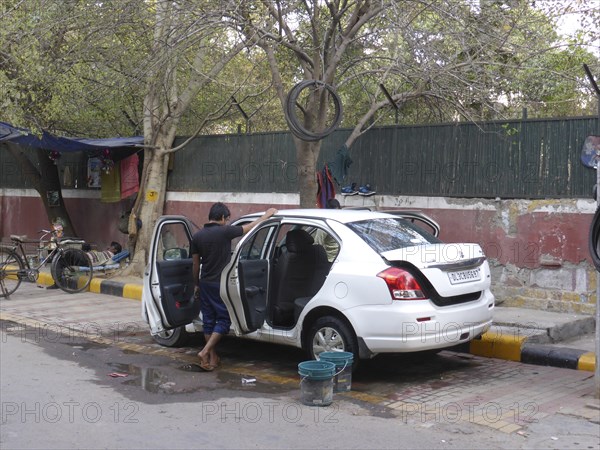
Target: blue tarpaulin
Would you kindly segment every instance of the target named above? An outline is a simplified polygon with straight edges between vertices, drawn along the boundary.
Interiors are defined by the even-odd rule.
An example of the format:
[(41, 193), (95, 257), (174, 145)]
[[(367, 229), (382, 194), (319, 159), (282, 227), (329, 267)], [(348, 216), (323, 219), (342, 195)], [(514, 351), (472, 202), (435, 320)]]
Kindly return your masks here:
[(0, 142), (10, 141), (18, 145), (44, 149), (52, 151), (65, 152), (97, 152), (105, 148), (113, 149), (117, 148), (142, 146), (143, 142), (143, 137), (136, 137), (97, 139), (73, 138), (58, 137), (44, 131), (41, 137), (25, 129), (16, 128), (9, 124), (0, 121)]

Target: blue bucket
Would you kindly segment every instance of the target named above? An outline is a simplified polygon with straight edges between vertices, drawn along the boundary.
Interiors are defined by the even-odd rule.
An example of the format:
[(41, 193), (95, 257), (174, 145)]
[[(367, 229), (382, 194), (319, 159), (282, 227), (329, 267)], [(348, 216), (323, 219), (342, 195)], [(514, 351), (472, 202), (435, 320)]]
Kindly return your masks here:
[(298, 373), (302, 376), (312, 380), (324, 380), (333, 378), (335, 371), (335, 364), (330, 362), (324, 361), (318, 361), (312, 360), (308, 361), (302, 362), (298, 364)]
[(335, 364), (327, 361), (314, 361), (299, 362), (298, 369), (298, 374), (302, 377), (300, 385), (301, 387), (301, 400), (303, 404), (310, 406), (326, 406), (332, 403), (333, 399), (333, 378), (335, 374)]
[(331, 351), (320, 353), (318, 357), (320, 361), (335, 363), (336, 371), (334, 377), (334, 392), (343, 392), (351, 390), (352, 371), (353, 357), (353, 353), (349, 352), (336, 352)]

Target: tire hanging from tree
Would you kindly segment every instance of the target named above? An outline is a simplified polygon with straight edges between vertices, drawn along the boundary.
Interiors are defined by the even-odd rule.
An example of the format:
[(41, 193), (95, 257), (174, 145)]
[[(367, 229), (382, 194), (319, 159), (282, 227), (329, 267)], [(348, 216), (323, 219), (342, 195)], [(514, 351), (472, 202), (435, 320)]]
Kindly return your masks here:
[[(341, 100), (333, 87), (323, 82), (316, 80), (306, 80), (296, 84), (290, 91), (287, 97), (284, 110), (286, 120), (292, 133), (301, 140), (308, 141), (317, 141), (322, 139), (332, 133), (337, 127), (341, 121), (342, 117), (342, 105)], [(322, 88), (326, 89), (333, 100), (335, 111), (333, 123), (327, 128), (320, 132), (313, 132), (303, 127), (296, 113), (296, 108), (298, 97), (303, 90), (312, 86), (318, 88)]]

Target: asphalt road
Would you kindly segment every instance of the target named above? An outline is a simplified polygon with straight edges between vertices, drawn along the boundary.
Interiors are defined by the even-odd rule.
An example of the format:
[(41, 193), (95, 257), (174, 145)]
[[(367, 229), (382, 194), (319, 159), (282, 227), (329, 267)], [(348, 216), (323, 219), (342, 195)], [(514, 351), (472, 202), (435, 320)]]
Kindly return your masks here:
[[(332, 406), (320, 408), (301, 405), (297, 364), (305, 358), (299, 349), (227, 337), (222, 346), (223, 366), (213, 373), (196, 372), (196, 355), (203, 342), (199, 337), (182, 349), (162, 348), (153, 342), (139, 318), (139, 302), (111, 296), (86, 293), (72, 295), (24, 284), (10, 299), (0, 299), (0, 448), (13, 448), (429, 448), (600, 448), (600, 413), (597, 400), (593, 398), (593, 373), (530, 365), (449, 352), (430, 357), (403, 355), (382, 355), (364, 363), (353, 376), (351, 392), (335, 394)], [(243, 379), (256, 379), (254, 383), (244, 384)]]

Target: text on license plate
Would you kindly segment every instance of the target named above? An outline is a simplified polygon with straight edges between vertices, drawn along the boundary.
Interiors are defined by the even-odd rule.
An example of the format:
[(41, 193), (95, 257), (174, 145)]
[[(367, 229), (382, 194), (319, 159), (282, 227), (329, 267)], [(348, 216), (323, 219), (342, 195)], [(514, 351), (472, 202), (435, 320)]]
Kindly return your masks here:
[(458, 284), (463, 283), (480, 280), (481, 278), (481, 269), (479, 266), (478, 268), (467, 270), (455, 272), (449, 272), (448, 275), (451, 284)]

